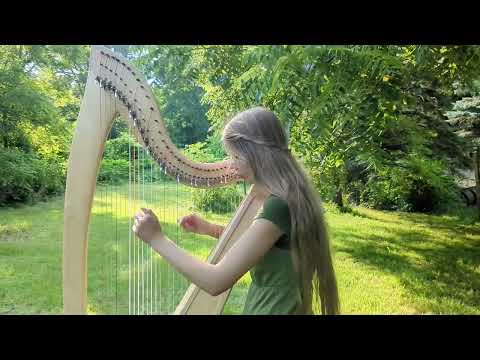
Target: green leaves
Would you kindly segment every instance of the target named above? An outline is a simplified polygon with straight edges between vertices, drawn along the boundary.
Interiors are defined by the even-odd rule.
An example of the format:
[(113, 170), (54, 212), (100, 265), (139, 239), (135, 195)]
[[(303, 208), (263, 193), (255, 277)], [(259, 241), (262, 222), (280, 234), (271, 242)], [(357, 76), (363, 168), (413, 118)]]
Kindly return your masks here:
[[(76, 118), (78, 114), (78, 106), (86, 77), (86, 69), (89, 52), (88, 47), (78, 46), (46, 46), (42, 45), (26, 46), (5, 46), (0, 46), (0, 148), (5, 157), (0, 157), (0, 167), (8, 172), (4, 178), (4, 188), (0, 189), (0, 205), (18, 201), (29, 201), (62, 191), (65, 174), (65, 167), (71, 135), (72, 125), (67, 119)], [(15, 164), (12, 168), (12, 160)]]
[(135, 46), (130, 49), (134, 62), (151, 82), (158, 103), (159, 109), (173, 142), (180, 147), (206, 139), (209, 124), (206, 117), (207, 107), (201, 101), (204, 91), (198, 84), (196, 63), (197, 59), (193, 46)]
[[(391, 166), (395, 159), (404, 157), (414, 153), (423, 158), (432, 157), (441, 160), (441, 166), (452, 169), (457, 162), (449, 160), (460, 156), (458, 145), (442, 124), (441, 107), (446, 105), (444, 94), (448, 94), (454, 80), (460, 78), (459, 73), (472, 71), (472, 65), (466, 63), (479, 54), (478, 49), (454, 47), (394, 46), (261, 46), (238, 49), (233, 59), (219, 61), (223, 49), (210, 50), (218, 56), (213, 58), (203, 58), (204, 63), (210, 63), (209, 67), (200, 69), (199, 73), (205, 72), (203, 79), (211, 79), (202, 83), (210, 108), (209, 117), (214, 124), (222, 124), (228, 113), (234, 110), (239, 111), (254, 104), (260, 104), (268, 107), (276, 113), (289, 130), (291, 145), (304, 160), (311, 172), (320, 175), (314, 179), (325, 194), (334, 193), (337, 186), (346, 187), (349, 175), (348, 164), (357, 162), (365, 167), (364, 179), (376, 173), (385, 166)], [(222, 74), (225, 78), (220, 87), (216, 87), (219, 82), (214, 81), (216, 72), (215, 65), (222, 62)], [(398, 194), (391, 198), (409, 202)]]

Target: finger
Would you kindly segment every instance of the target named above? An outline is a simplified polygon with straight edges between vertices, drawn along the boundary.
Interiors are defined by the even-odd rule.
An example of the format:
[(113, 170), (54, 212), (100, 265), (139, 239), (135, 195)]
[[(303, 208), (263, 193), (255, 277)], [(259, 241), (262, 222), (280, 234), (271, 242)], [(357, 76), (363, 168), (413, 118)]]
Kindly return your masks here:
[(150, 209), (145, 208), (141, 208), (141, 209), (145, 214), (154, 215), (153, 211)]
[(132, 230), (135, 234), (137, 229), (136, 225), (134, 225), (132, 226)]

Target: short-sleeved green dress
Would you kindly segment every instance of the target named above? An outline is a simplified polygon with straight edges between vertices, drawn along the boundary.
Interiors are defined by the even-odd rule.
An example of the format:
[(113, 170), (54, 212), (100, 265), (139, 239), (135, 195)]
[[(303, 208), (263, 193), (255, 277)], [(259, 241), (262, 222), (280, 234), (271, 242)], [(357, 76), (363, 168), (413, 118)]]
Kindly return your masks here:
[(270, 221), (278, 226), (284, 232), (275, 244), (267, 253), (250, 271), (252, 281), (247, 296), (243, 312), (244, 315), (280, 315), (295, 314), (298, 308), (300, 298), (299, 293), (298, 280), (293, 265), (290, 248), (291, 230), (291, 222), (288, 204), (280, 198), (270, 194), (264, 203), (263, 207), (254, 219), (258, 219), (262, 218)]

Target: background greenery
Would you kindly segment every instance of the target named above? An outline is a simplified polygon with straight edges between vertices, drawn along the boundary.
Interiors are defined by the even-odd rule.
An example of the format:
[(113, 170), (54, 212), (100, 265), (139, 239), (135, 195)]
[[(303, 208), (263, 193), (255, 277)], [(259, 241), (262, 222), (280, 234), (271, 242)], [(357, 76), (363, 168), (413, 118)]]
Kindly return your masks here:
[[(479, 144), (480, 124), (480, 46), (358, 46), (301, 46), (297, 45), (219, 46), (145, 46), (111, 45), (136, 65), (148, 79), (173, 142), (192, 159), (205, 162), (225, 159), (219, 137), (224, 123), (235, 113), (251, 106), (265, 105), (278, 115), (289, 135), (289, 146), (308, 171), (327, 206), (336, 253), (338, 271), (346, 312), (432, 313), (478, 313), (479, 264), (478, 259), (478, 213), (465, 205), (459, 191), (459, 180), (472, 166), (472, 148)], [(87, 76), (90, 45), (0, 45), (0, 282), (0, 303), (7, 312), (9, 304), (16, 304), (18, 312), (54, 312), (59, 309), (62, 203), (69, 149)], [(115, 122), (106, 145), (98, 180), (101, 187), (123, 192), (129, 178), (129, 150), (138, 148), (129, 137), (125, 123), (120, 120)], [(229, 206), (243, 190), (243, 184), (236, 188), (187, 192), (192, 211), (203, 211), (227, 222)], [(158, 171), (151, 174), (154, 182), (176, 185)], [(155, 165), (146, 157), (139, 164), (146, 173)], [(237, 312), (242, 298), (236, 296), (227, 312)], [(245, 294), (241, 285), (234, 294)], [(97, 311), (102, 312), (105, 305), (97, 304)], [(246, 276), (240, 284), (249, 284)]]

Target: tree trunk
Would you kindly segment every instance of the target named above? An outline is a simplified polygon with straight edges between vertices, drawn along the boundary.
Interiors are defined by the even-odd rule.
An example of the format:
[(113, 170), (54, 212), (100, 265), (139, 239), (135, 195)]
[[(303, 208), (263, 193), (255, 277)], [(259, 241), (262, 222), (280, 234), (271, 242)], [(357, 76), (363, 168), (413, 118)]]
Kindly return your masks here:
[(480, 194), (480, 147), (476, 147), (475, 151), (474, 152), (474, 170), (476, 186), (477, 201), (476, 204), (477, 209), (479, 218), (480, 218), (480, 198), (479, 200)]
[(343, 193), (341, 187), (339, 187), (341, 186), (337, 187), (337, 190), (334, 201), (337, 206), (341, 209), (343, 209), (344, 206), (343, 201)]

